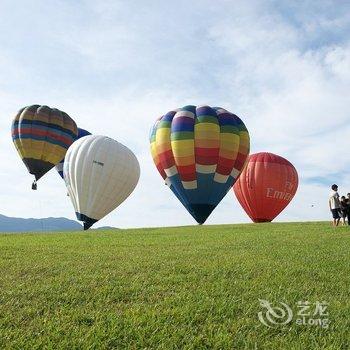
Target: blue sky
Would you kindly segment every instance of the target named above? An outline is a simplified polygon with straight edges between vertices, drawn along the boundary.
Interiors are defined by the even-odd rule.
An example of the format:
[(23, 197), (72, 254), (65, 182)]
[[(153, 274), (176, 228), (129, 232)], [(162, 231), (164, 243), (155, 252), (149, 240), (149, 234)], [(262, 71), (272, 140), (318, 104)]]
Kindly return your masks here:
[[(350, 192), (349, 166), (350, 38), (350, 3), (343, 1), (246, 1), (58, 1), (0, 1), (0, 133), (0, 157), (4, 160), (0, 172), (2, 214), (23, 217), (64, 216), (74, 219), (74, 212), (62, 182), (53, 170), (39, 182), (39, 191), (30, 191), (31, 179), (12, 145), (9, 129), (12, 117), (21, 106), (37, 103), (57, 107), (71, 115), (80, 126), (96, 134), (106, 134), (129, 146), (139, 158), (142, 173), (139, 185), (130, 198), (99, 224), (123, 227), (193, 224), (192, 218), (164, 185), (153, 165), (148, 148), (148, 131), (157, 117), (174, 108), (188, 104), (206, 104), (224, 107), (242, 117), (250, 132), (253, 152), (270, 151), (289, 159), (297, 168), (300, 178), (299, 190), (293, 202), (278, 219), (283, 220), (312, 220), (328, 218), (327, 201), (329, 183), (338, 182), (341, 192)], [(248, 218), (230, 192), (209, 219), (208, 223), (248, 222)]]

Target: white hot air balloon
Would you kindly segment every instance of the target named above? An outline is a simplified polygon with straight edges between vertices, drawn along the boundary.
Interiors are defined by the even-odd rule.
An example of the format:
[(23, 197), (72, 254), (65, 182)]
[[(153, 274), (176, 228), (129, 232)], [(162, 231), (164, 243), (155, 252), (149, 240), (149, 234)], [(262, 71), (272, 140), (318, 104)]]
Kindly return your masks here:
[(132, 193), (138, 182), (140, 174), (140, 169), (138, 161), (132, 151), (120, 143), (106, 136), (91, 135), (83, 137), (72, 144), (69, 148), (66, 154), (63, 169), (65, 182), (78, 219), (84, 222), (84, 230), (86, 230), (117, 207)]

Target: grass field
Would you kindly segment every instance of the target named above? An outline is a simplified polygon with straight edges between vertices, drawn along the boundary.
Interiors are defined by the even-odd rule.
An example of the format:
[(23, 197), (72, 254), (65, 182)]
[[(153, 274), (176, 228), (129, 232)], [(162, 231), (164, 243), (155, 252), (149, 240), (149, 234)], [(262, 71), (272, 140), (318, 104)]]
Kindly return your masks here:
[[(245, 349), (348, 349), (350, 345), (350, 227), (331, 228), (328, 223), (287, 223), (283, 224), (258, 224), (164, 228), (41, 234), (0, 234), (0, 349)], [(298, 325), (295, 321), (298, 301), (325, 301), (329, 303), (327, 310), (330, 323), (328, 329), (317, 325)], [(266, 326), (258, 320), (258, 312), (263, 311), (258, 299), (265, 299), (277, 306), (282, 302), (288, 304), (294, 312), (293, 320), (286, 325)]]

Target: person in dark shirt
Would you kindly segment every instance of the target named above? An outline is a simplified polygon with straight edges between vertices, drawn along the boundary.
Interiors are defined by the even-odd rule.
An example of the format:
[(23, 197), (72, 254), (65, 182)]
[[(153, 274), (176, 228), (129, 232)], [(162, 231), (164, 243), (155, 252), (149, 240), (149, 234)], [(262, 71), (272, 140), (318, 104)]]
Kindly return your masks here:
[(347, 196), (346, 200), (347, 202), (347, 211), (348, 225), (350, 225), (350, 219), (349, 221), (350, 215), (350, 193), (348, 193)]
[(342, 224), (345, 225), (346, 221), (347, 218), (349, 223), (349, 218), (348, 213), (349, 209), (349, 205), (348, 201), (345, 196), (342, 196), (340, 200), (340, 208), (342, 220)]

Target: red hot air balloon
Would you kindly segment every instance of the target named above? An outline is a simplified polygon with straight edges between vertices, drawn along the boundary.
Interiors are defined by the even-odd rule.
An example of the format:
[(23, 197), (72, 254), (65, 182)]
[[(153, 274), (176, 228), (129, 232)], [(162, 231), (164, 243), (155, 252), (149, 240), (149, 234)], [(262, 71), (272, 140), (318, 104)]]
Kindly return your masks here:
[(237, 198), (243, 208), (252, 220), (255, 223), (272, 221), (276, 216), (280, 214), (293, 198), (297, 190), (298, 184), (298, 175), (296, 169), (289, 161), (282, 157), (271, 153), (263, 152), (250, 155), (246, 166), (233, 188)]

